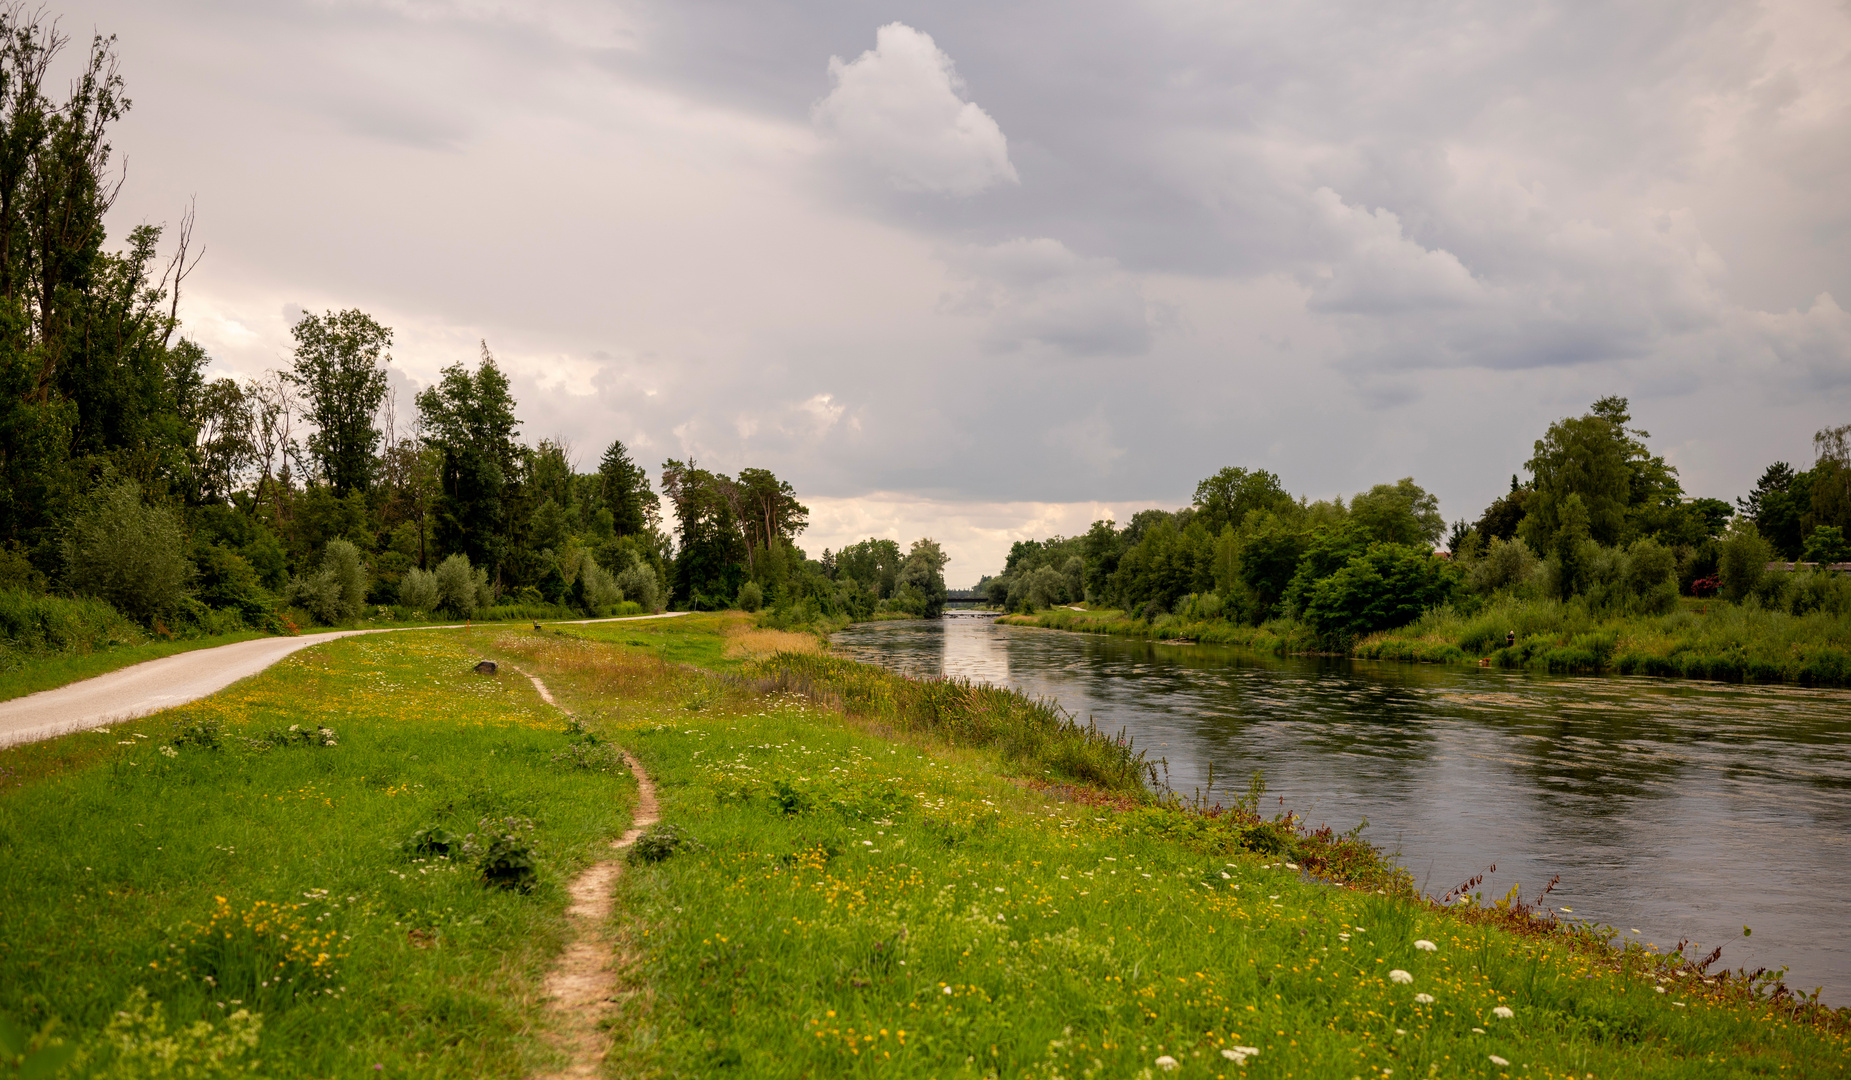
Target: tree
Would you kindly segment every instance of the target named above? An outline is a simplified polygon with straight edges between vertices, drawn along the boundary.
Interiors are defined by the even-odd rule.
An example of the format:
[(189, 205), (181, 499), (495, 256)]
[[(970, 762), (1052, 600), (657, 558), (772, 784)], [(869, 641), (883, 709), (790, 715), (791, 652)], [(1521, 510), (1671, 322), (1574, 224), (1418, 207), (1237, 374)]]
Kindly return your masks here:
[(1437, 499), (1407, 477), (1393, 484), (1379, 484), (1353, 498), (1350, 504), (1350, 519), (1375, 541), (1406, 546), (1435, 545), (1443, 534), (1446, 525), (1439, 511)]
[(674, 596), (695, 608), (715, 609), (727, 606), (746, 577), (747, 553), (727, 490), (729, 479), (698, 467), (692, 459), (685, 463), (672, 459), (664, 464), (661, 485), (676, 515), (680, 543), (675, 562)]
[(1626, 431), (1609, 416), (1592, 411), (1584, 416), (1560, 420), (1550, 426), (1544, 438), (1535, 443), (1533, 456), (1526, 465), (1533, 477), (1533, 488), (1519, 532), (1533, 551), (1554, 551), (1564, 502), (1571, 495), (1579, 498), (1592, 538), (1609, 547), (1620, 540), (1626, 525), (1626, 513), (1632, 491), (1632, 470), (1629, 463), (1630, 446)]
[(426, 439), (442, 449), (443, 459), (435, 508), (435, 534), (439, 547), (446, 553), (463, 553), (484, 573), (492, 569), (498, 580), (509, 545), (507, 531), (512, 521), (524, 525), (527, 516), (509, 504), (509, 489), (518, 479), (520, 448), (513, 437), (519, 426), (509, 382), (484, 343), (475, 373), (458, 363), (442, 370), (438, 384), (420, 392), (416, 399), (420, 427)]
[(291, 381), (305, 395), (307, 419), (316, 427), (308, 440), (308, 450), (323, 478), (339, 494), (370, 488), (381, 433), (375, 426), (375, 417), (385, 397), (392, 331), (355, 308), (319, 316), (307, 314), (291, 329), (296, 342)]
[(611, 513), (614, 536), (641, 535), (654, 528), (659, 516), (659, 501), (657, 495), (651, 490), (645, 470), (632, 461), (623, 443), (615, 439), (604, 453), (599, 466), (599, 494)]
[(145, 623), (173, 617), (186, 597), (193, 572), (187, 559), (181, 523), (170, 509), (145, 505), (138, 485), (128, 480), (100, 490), (91, 508), (71, 521), (64, 544), (67, 580), (75, 591), (103, 598), (123, 613)]
[(1803, 544), (1802, 522), (1811, 510), (1812, 476), (1810, 472), (1796, 472), (1787, 462), (1777, 462), (1767, 467), (1748, 496), (1736, 500), (1740, 514), (1754, 523), (1758, 531), (1785, 560), (1799, 559)]
[(924, 617), (935, 618), (942, 614), (948, 593), (942, 571), (950, 560), (938, 543), (928, 538), (922, 538), (914, 541), (899, 573), (897, 590), (912, 589), (925, 601)]
[(1199, 482), (1192, 503), (1199, 508), (1204, 525), (1212, 535), (1218, 535), (1223, 528), (1231, 526), (1238, 528), (1250, 513), (1268, 511), (1282, 515), (1288, 513), (1294, 504), (1293, 498), (1283, 489), (1277, 476), (1265, 470), (1250, 471), (1239, 467), (1224, 467), (1212, 477)]
[(1346, 643), (1365, 634), (1410, 623), (1428, 609), (1445, 602), (1458, 590), (1458, 571), (1422, 547), (1373, 542), (1364, 553), (1354, 556), (1336, 572), (1317, 581), (1308, 594), (1304, 609), (1304, 619), (1318, 636), (1332, 643)]
[(1557, 582), (1560, 598), (1565, 600), (1581, 592), (1586, 579), (1592, 541), (1588, 514), (1578, 493), (1570, 492), (1561, 499), (1558, 514), (1558, 525), (1553, 540), (1558, 572)]

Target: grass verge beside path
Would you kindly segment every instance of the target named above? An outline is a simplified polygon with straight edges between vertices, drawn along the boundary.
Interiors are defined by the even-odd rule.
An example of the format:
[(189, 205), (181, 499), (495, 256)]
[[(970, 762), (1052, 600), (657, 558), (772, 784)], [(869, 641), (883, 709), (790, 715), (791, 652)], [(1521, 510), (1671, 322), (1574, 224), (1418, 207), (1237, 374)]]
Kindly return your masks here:
[(0, 1016), (84, 1053), (98, 1076), (164, 1075), (152, 1063), (169, 1048), (194, 1065), (213, 1051), (234, 1052), (227, 1066), (187, 1075), (243, 1075), (235, 1066), (257, 1060), (265, 1077), (524, 1076), (546, 1051), (532, 1037), (540, 978), (561, 941), (566, 881), (626, 826), (635, 785), (610, 748), (573, 732), (518, 674), (473, 675), (487, 631), (352, 637), (307, 650), (224, 692), (182, 708), (101, 730), (0, 750)]
[(1617, 1077), (1844, 1076), (1850, 1064), (1843, 1015), (1750, 998), (1739, 984), (1710, 988), (1690, 965), (1634, 950), (1622, 956), (1508, 910), (1463, 917), (1415, 898), (1402, 879), (1374, 889), (1324, 885), (1303, 874), (1306, 839), (1275, 824), (1218, 820), (1143, 797), (1054, 785), (1031, 770), (1005, 768), (995, 742), (961, 723), (986, 700), (933, 691), (895, 691), (890, 707), (853, 676), (804, 662), (805, 685), (780, 675), (781, 658), (711, 674), (648, 663), (665, 652), (724, 654), (721, 621), (690, 617), (613, 647), (586, 638), (501, 634), (495, 646), (534, 670), (597, 730), (635, 750), (656, 782), (665, 825), (621, 880), (616, 917), (628, 987), (609, 1070), (617, 1076), (884, 1077)]

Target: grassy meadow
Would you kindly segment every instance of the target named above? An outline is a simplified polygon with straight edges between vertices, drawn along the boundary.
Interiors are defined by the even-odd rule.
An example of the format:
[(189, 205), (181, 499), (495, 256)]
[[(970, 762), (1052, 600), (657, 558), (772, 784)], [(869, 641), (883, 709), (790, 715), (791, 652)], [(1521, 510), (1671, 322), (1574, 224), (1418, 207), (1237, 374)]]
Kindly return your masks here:
[[(530, 1036), (538, 1005), (536, 981), (560, 944), (565, 880), (626, 824), (635, 783), (602, 745), (587, 743), (516, 674), (473, 675), (480, 647), (454, 631), (349, 638), (302, 652), (208, 700), (112, 728), (0, 751), (0, 1013), (26, 1030), (80, 1049), (100, 1076), (161, 1075), (154, 1062), (170, 1049), (186, 1060), (229, 1054), (223, 1068), (174, 1075), (231, 1076), (252, 1061), (264, 1077), (520, 1076), (544, 1053)], [(492, 864), (511, 888), (484, 886), (483, 868)]]
[[(1415, 897), (1407, 877), (1359, 840), (1257, 815), (1257, 788), (1222, 812), (1154, 798), (1136, 749), (1006, 690), (901, 678), (825, 656), (813, 636), (757, 628), (737, 613), (551, 629), (500, 628), (358, 637), (308, 650), (210, 700), (113, 729), (0, 752), (0, 1016), (85, 1055), (79, 1075), (156, 1076), (162, 1053), (211, 1063), (188, 1075), (307, 1077), (528, 1075), (549, 1065), (538, 980), (562, 944), (563, 883), (627, 824), (634, 782), (611, 758), (612, 742), (634, 751), (654, 779), (665, 822), (620, 878), (613, 921), (621, 983), (604, 1075), (623, 1077), (1508, 1077), (1841, 1076), (1851, 1069), (1850, 1019), (1645, 950), (1607, 951), (1601, 934), (1555, 925), (1521, 903), (1449, 909)], [(470, 675), (482, 655), (536, 672), (581, 722), (569, 724), (515, 674)]]

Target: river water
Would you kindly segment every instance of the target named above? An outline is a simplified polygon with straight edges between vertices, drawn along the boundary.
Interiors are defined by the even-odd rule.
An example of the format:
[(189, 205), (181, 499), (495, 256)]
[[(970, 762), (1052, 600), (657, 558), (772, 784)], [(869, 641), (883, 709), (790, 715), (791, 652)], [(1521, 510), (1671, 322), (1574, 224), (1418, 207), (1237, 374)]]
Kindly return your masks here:
[(1115, 733), (1124, 728), (1152, 760), (1166, 759), (1171, 787), (1190, 798), (1215, 768), (1215, 801), (1232, 802), (1255, 769), (1264, 769), (1270, 805), (1343, 830), (1367, 819), (1366, 838), (1399, 855), (1419, 886), (1436, 895), (1497, 864), (1481, 889), (1489, 900), (1519, 883), (1527, 899), (1559, 873), (1553, 906), (1664, 949), (1689, 937), (1691, 954), (1723, 945), (1722, 966), (1789, 968), (1789, 986), (1823, 988), (1830, 1004), (1851, 1003), (1851, 692), (1642, 678), (1563, 677), (1475, 668), (1272, 657), (1210, 646), (1164, 644), (997, 625), (988, 618), (959, 615), (940, 620), (860, 624), (835, 635), (838, 653), (910, 674), (963, 676), (1047, 698)]

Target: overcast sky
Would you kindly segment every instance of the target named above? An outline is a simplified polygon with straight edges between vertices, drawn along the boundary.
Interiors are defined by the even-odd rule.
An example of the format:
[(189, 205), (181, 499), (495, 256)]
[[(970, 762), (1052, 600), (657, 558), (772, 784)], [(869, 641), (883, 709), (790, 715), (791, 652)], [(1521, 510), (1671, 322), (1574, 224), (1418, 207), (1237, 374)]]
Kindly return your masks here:
[(1081, 530), (1095, 517), (1186, 503), (1198, 480), (1229, 463), (1274, 470), (1292, 491), (1325, 498), (1410, 474), (1439, 496), (1448, 519), (1473, 518), (1505, 488), (1548, 422), (1618, 392), (1695, 495), (1734, 498), (1774, 459), (1810, 464), (1812, 431), (1851, 420), (1851, 11), (1836, 0), (1583, 3), (1099, 3), (669, 2), (100, 0), (54, 7), (67, 31), (116, 33), (133, 108), (113, 140), (129, 171), (113, 226), (175, 221), (194, 197), (206, 258), (188, 284), (181, 315), (222, 371), (249, 375), (285, 362), (295, 312), (359, 306), (396, 329), (400, 396), (487, 344), (515, 376), (526, 437), (567, 439), (587, 469), (616, 437), (655, 475), (670, 456), (726, 471), (756, 464), (792, 481), (813, 510), (809, 552), (871, 535), (944, 541), (954, 586), (998, 570), (1011, 540)]

